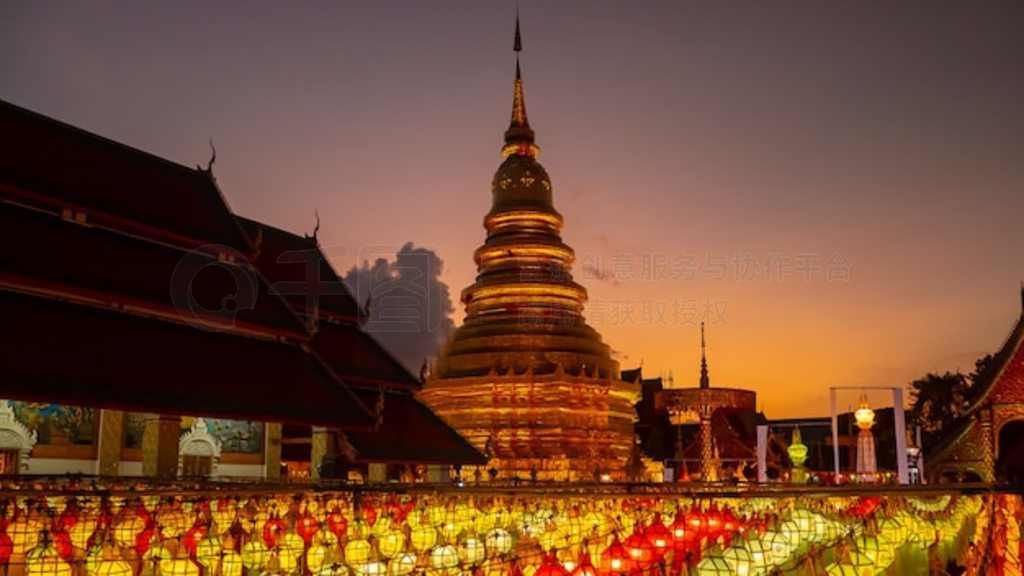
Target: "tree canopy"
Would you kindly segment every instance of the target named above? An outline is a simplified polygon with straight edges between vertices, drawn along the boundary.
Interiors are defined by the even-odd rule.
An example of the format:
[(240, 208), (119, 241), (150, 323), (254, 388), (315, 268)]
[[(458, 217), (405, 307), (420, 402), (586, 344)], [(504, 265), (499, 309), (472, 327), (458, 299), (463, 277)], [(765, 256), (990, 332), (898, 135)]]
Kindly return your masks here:
[(973, 403), (980, 388), (979, 383), (990, 376), (986, 373), (992, 368), (993, 355), (987, 355), (975, 361), (975, 370), (966, 375), (959, 371), (941, 374), (929, 373), (911, 383), (912, 406), (910, 412), (910, 419), (922, 428), (923, 443), (927, 446), (932, 445)]

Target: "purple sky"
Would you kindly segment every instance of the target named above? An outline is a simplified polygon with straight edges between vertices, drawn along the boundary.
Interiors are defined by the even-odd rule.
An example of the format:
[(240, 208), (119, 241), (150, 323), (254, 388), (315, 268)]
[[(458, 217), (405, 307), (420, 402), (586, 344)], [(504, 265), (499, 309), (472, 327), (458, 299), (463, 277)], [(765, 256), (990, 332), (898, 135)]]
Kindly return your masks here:
[[(975, 358), (998, 347), (1019, 313), (1018, 284), (1024, 276), (1024, 4), (1017, 2), (604, 2), (599, 1), (521, 2), (527, 106), (566, 226), (563, 237), (578, 251), (577, 279), (591, 290), (590, 318), (629, 368), (643, 360), (646, 375), (674, 372), (679, 385), (698, 381), (698, 317), (707, 314), (712, 385), (753, 387), (772, 417), (824, 414), (829, 385), (901, 385), (929, 370), (971, 369)], [(207, 161), (211, 136), (219, 150), (214, 172), (235, 211), (299, 233), (312, 230), (314, 208), (324, 221), (319, 236), (342, 272), (361, 259), (391, 254), (409, 239), (439, 252), (454, 296), (473, 279), (472, 250), (481, 243), (490, 185), (511, 106), (513, 2), (246, 2), (7, 2), (0, 5), (0, 98), (190, 166)]]

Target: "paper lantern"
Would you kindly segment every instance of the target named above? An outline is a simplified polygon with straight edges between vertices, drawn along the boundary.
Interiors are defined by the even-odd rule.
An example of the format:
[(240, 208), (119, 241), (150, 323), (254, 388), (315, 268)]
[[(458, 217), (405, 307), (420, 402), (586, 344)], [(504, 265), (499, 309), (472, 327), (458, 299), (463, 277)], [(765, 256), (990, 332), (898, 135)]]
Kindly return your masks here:
[(6, 565), (13, 551), (13, 543), (9, 535), (4, 531), (0, 531), (0, 564)]
[(655, 552), (653, 546), (646, 536), (641, 524), (636, 524), (633, 532), (625, 541), (623, 545), (631, 557), (636, 563), (639, 569), (644, 570), (655, 560)]
[(751, 552), (744, 546), (733, 546), (725, 550), (721, 555), (736, 576), (748, 576), (753, 572), (754, 566)]
[(790, 542), (790, 538), (776, 530), (769, 530), (762, 536), (762, 540), (767, 543), (770, 548), (772, 558), (774, 563), (779, 564), (785, 561), (789, 556), (793, 549)]
[(199, 576), (199, 567), (188, 558), (176, 558), (161, 562), (160, 568), (161, 576)]
[(660, 513), (656, 513), (651, 524), (645, 531), (645, 536), (652, 546), (656, 558), (660, 559), (664, 557), (668, 550), (672, 549), (674, 542), (673, 537), (673, 533), (662, 521)]
[(286, 532), (286, 523), (280, 518), (273, 516), (265, 521), (261, 532), (264, 543), (268, 548), (274, 548), (277, 544), (278, 539), (282, 537)]
[(502, 528), (495, 528), (488, 533), (485, 540), (485, 546), (489, 552), (493, 554), (504, 555), (509, 553), (513, 546), (513, 539), (510, 533), (506, 530)]
[(19, 515), (19, 517), (7, 527), (7, 532), (11, 539), (12, 543), (12, 554), (18, 555), (27, 554), (30, 550), (35, 548), (39, 542), (39, 536), (43, 526), (39, 521), (34, 519), (30, 521), (25, 515)]
[(410, 540), (413, 548), (420, 553), (425, 553), (436, 545), (437, 541), (437, 530), (428, 524), (424, 524), (416, 527), (411, 533)]
[(368, 541), (361, 539), (356, 540), (350, 540), (345, 546), (344, 550), (345, 560), (348, 566), (358, 571), (362, 565), (369, 562), (372, 551), (371, 545)]
[(75, 524), (68, 532), (72, 544), (74, 548), (84, 551), (88, 548), (89, 541), (92, 537), (96, 528), (96, 522), (95, 518), (87, 517), (80, 517)]
[(200, 541), (196, 548), (195, 559), (197, 563), (205, 569), (206, 573), (217, 573), (217, 562), (218, 564), (222, 550), (221, 542), (215, 537), (207, 537)]
[(176, 538), (185, 533), (187, 520), (184, 514), (181, 510), (171, 510), (157, 515), (157, 523), (164, 538)]
[(577, 566), (570, 572), (570, 576), (599, 576), (599, 573), (592, 563), (589, 554), (584, 552), (580, 556)]
[(601, 554), (600, 570), (602, 574), (628, 574), (638, 568), (636, 562), (619, 540), (616, 534), (611, 543)]
[(458, 551), (453, 545), (442, 545), (434, 548), (430, 554), (430, 563), (431, 567), (437, 570), (443, 570), (455, 568), (459, 563)]
[(301, 517), (296, 521), (295, 532), (304, 541), (307, 546), (312, 542), (313, 537), (320, 529), (320, 524), (312, 515), (306, 515)]
[(474, 537), (467, 537), (459, 544), (458, 553), (460, 561), (464, 566), (474, 566), (478, 565), (484, 561), (486, 557), (486, 549), (484, 544), (478, 539)]
[(418, 561), (417, 556), (410, 552), (405, 552), (397, 555), (389, 561), (388, 572), (389, 576), (406, 576), (410, 574), (416, 569)]
[(243, 564), (248, 570), (256, 571), (260, 571), (265, 567), (269, 557), (269, 550), (263, 542), (259, 540), (253, 540), (243, 545), (241, 552)]
[(136, 539), (139, 533), (146, 528), (145, 522), (137, 516), (134, 515), (128, 519), (117, 524), (114, 528), (113, 532), (114, 540), (123, 547), (132, 547), (136, 544)]
[(219, 576), (242, 576), (244, 564), (242, 556), (238, 552), (227, 550), (222, 552), (220, 563), (220, 572)]
[(27, 553), (26, 560), (27, 568), (26, 572), (27, 576), (72, 576), (72, 566), (62, 559), (48, 537), (44, 537), (32, 550)]
[(390, 530), (378, 540), (378, 549), (383, 557), (387, 559), (391, 559), (399, 553), (404, 550), (406, 542), (406, 538), (403, 532), (394, 530)]
[(386, 576), (387, 572), (387, 567), (384, 563), (375, 561), (365, 563), (357, 568), (356, 571), (359, 576)]
[(720, 549), (716, 546), (710, 549), (708, 555), (699, 562), (696, 567), (696, 572), (697, 576), (731, 576), (733, 573), (732, 569), (723, 557)]
[(328, 529), (340, 539), (346, 534), (348, 523), (344, 515), (338, 511), (333, 511), (327, 515), (327, 519)]
[(340, 558), (336, 559), (332, 557), (332, 551), (329, 547), (322, 544), (316, 544), (309, 547), (305, 554), (306, 562), (305, 567), (307, 571), (315, 573), (326, 564), (329, 564), (336, 560), (340, 560)]
[(334, 563), (332, 564), (326, 564), (319, 569), (315, 574), (317, 576), (350, 576), (351, 572), (347, 567), (339, 563)]
[(534, 576), (568, 576), (569, 572), (559, 563), (554, 553), (548, 552), (550, 553), (545, 554), (541, 565), (534, 574)]

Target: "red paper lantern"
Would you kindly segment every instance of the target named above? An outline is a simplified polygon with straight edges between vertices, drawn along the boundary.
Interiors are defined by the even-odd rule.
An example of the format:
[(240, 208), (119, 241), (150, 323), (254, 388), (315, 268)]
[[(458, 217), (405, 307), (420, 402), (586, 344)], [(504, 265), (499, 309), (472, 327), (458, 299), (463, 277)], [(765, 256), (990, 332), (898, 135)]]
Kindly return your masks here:
[(299, 518), (296, 522), (295, 532), (302, 538), (307, 546), (309, 546), (313, 537), (320, 529), (320, 523), (312, 516), (307, 514)]
[(9, 535), (4, 531), (0, 531), (0, 563), (5, 565), (8, 562), (13, 551), (13, 542)]
[(327, 519), (328, 529), (340, 539), (343, 538), (347, 531), (347, 520), (341, 512), (336, 510), (328, 514)]
[(660, 513), (656, 513), (651, 524), (645, 531), (645, 536), (652, 546), (657, 559), (661, 559), (669, 550), (673, 548), (674, 541), (673, 532), (666, 527), (662, 521)]
[(577, 566), (570, 574), (570, 576), (599, 576), (598, 570), (593, 565), (590, 558), (590, 555), (584, 551), (580, 556), (580, 560)]
[(154, 528), (148, 527), (141, 531), (136, 535), (134, 548), (140, 557), (146, 553), (149, 550), (151, 541), (154, 536), (155, 532)]
[(713, 540), (718, 538), (723, 533), (723, 520), (721, 512), (715, 502), (712, 502), (711, 506), (704, 516), (702, 524), (706, 526), (704, 535)]
[(275, 514), (264, 524), (262, 536), (264, 542), (268, 548), (273, 548), (277, 545), (277, 540), (283, 536), (286, 530), (286, 523)]
[(569, 572), (564, 569), (558, 562), (553, 551), (544, 555), (541, 567), (535, 572), (535, 576), (568, 576)]
[(600, 574), (604, 576), (619, 574), (628, 574), (637, 568), (637, 564), (630, 554), (620, 541), (617, 534), (613, 536), (613, 542), (601, 553)]
[(194, 558), (198, 544), (207, 534), (208, 530), (206, 526), (197, 523), (185, 533), (183, 544), (190, 556)]
[(634, 532), (628, 537), (624, 543), (624, 547), (640, 569), (646, 569), (655, 558), (655, 552), (653, 546), (646, 536), (642, 523), (638, 522), (634, 528)]
[(678, 552), (686, 549), (688, 545), (696, 540), (696, 533), (691, 529), (687, 515), (682, 512), (682, 510), (678, 510), (672, 523), (669, 529), (673, 538), (673, 548)]
[(66, 532), (61, 531), (51, 533), (53, 545), (59, 556), (65, 561), (70, 560), (73, 552), (73, 546), (69, 534)]

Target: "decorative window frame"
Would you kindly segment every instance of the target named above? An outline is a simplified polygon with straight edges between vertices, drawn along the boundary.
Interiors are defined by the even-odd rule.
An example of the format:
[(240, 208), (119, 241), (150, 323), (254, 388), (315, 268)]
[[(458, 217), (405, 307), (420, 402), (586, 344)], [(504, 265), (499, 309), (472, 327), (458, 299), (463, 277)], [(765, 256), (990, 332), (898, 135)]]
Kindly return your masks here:
[(216, 476), (222, 450), (221, 443), (217, 438), (210, 434), (205, 420), (201, 417), (196, 419), (190, 429), (183, 433), (179, 440), (178, 475), (182, 475), (184, 456), (193, 456), (210, 457), (212, 461), (210, 476)]
[(37, 431), (31, 431), (15, 417), (12, 401), (6, 400), (0, 400), (0, 449), (19, 451), (18, 467), (21, 473), (27, 473), (32, 450), (37, 442)]

